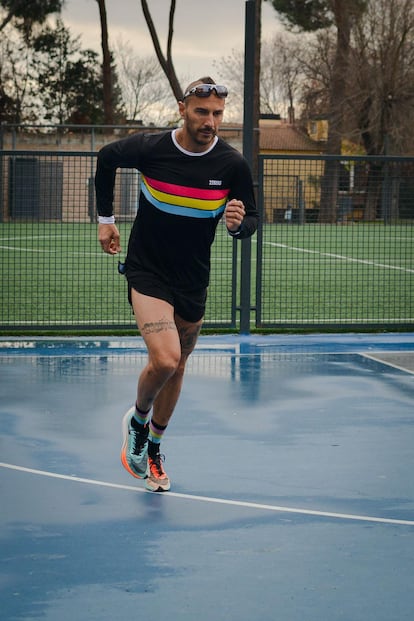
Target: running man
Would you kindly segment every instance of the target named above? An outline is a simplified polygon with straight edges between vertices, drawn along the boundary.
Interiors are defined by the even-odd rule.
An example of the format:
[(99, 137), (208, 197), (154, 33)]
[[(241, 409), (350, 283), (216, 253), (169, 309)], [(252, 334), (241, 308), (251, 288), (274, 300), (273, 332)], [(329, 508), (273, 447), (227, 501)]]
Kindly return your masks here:
[(210, 252), (218, 223), (223, 216), (229, 236), (241, 239), (251, 236), (257, 230), (258, 218), (250, 169), (242, 155), (216, 135), (223, 119), (227, 88), (217, 84), (208, 76), (190, 83), (178, 108), (183, 124), (177, 129), (155, 133), (139, 133), (104, 146), (99, 152), (95, 180), (98, 217), (98, 238), (104, 252), (114, 255), (121, 251), (120, 237), (113, 213), (113, 198), (116, 168), (134, 168), (141, 172), (141, 190), (137, 215), (131, 231), (125, 265), (129, 300), (132, 306), (138, 328), (147, 348), (148, 360), (139, 377), (135, 404), (124, 417), (121, 462), (133, 477), (146, 479), (146, 489), (157, 492), (170, 490), (170, 481), (164, 469), (160, 445), (180, 395), (186, 362), (194, 348), (202, 326), (210, 274)]

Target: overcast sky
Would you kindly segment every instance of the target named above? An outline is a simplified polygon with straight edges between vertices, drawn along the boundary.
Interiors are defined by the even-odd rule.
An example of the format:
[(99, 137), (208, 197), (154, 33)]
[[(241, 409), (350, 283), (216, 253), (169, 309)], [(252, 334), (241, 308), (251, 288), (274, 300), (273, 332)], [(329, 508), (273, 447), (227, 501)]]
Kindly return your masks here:
[[(174, 24), (173, 59), (177, 75), (182, 79), (193, 79), (205, 74), (214, 76), (216, 72), (213, 63), (230, 54), (232, 50), (244, 50), (245, 17), (246, 5), (245, 0), (177, 0)], [(153, 53), (153, 47), (141, 8), (141, 0), (106, 0), (110, 41), (115, 42), (120, 38), (131, 45), (139, 56), (147, 56)], [(69, 27), (73, 35), (81, 35), (83, 47), (88, 47), (100, 52), (100, 28), (98, 4), (95, 0), (66, 0), (63, 18), (65, 25)], [(149, 7), (160, 38), (164, 54), (166, 49), (166, 38), (170, 0), (149, 0)], [(277, 15), (270, 3), (262, 1), (262, 38), (268, 38), (278, 31)]]

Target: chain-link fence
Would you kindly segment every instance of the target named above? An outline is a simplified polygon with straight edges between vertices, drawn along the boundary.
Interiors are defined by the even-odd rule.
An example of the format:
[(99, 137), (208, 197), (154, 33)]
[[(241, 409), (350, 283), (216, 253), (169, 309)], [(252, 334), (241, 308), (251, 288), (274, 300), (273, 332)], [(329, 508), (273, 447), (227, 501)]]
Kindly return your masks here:
[[(259, 231), (251, 241), (251, 259), (247, 267), (251, 274), (251, 292), (240, 292), (240, 274), (246, 243), (232, 240), (220, 224), (212, 254), (212, 271), (205, 327), (238, 330), (241, 309), (250, 313), (250, 329), (309, 328), (412, 328), (414, 324), (413, 287), (414, 158), (352, 158), (260, 156), (258, 192), (261, 221)], [(0, 309), (0, 327), (1, 331), (128, 330), (136, 327), (127, 299), (125, 279), (117, 271), (117, 259), (102, 253), (97, 238), (93, 179), (96, 161), (96, 151), (40, 151), (0, 150), (0, 266), (2, 289)], [(119, 170), (115, 191), (115, 211), (125, 251), (129, 230), (136, 214), (140, 180), (139, 172), (132, 170)]]
[(347, 327), (412, 327), (414, 323), (413, 289), (414, 281), (414, 257), (413, 234), (414, 212), (414, 158), (358, 157), (260, 156), (259, 188), (262, 222), (258, 236), (256, 302), (256, 325), (262, 327), (296, 326)]

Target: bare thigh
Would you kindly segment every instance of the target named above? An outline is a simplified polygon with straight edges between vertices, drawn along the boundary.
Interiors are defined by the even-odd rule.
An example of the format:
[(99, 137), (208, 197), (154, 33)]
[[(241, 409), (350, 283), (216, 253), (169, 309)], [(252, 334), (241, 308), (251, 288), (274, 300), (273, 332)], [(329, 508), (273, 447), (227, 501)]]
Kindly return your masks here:
[(147, 347), (148, 353), (148, 363), (141, 372), (138, 382), (137, 399), (138, 407), (146, 411), (154, 404), (154, 415), (159, 425), (167, 425), (176, 405), (180, 393), (187, 360), (194, 348), (201, 328), (202, 320), (192, 323), (184, 320), (174, 312), (174, 308), (168, 302), (142, 294), (132, 289), (131, 298), (138, 327)]
[(189, 322), (181, 318), (179, 315), (175, 314), (175, 321), (179, 336), (181, 347), (181, 356), (185, 361), (194, 349), (202, 326), (202, 319), (197, 322)]
[(150, 358), (169, 357), (176, 358), (176, 365), (181, 357), (181, 346), (179, 333), (175, 322), (173, 306), (164, 300), (144, 295), (132, 288), (131, 295), (131, 299), (138, 328), (146, 344)]

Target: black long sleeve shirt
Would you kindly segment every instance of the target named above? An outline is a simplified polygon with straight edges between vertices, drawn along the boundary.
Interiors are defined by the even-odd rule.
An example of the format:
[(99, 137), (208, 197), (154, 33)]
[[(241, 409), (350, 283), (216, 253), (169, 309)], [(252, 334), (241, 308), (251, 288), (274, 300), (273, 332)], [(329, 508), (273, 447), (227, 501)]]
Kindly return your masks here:
[(190, 291), (208, 286), (210, 269), (210, 253), (218, 222), (222, 216), (227, 202), (233, 198), (243, 201), (247, 212), (237, 237), (241, 239), (251, 236), (257, 230), (258, 218), (250, 170), (246, 161), (238, 151), (219, 138), (208, 151), (193, 153), (183, 150), (178, 144), (172, 131), (153, 134), (136, 134), (105, 146), (99, 151), (95, 180), (98, 215), (112, 216), (116, 168), (135, 168), (141, 172), (141, 189), (137, 214), (131, 233), (128, 246), (127, 265), (156, 275), (178, 289)]

